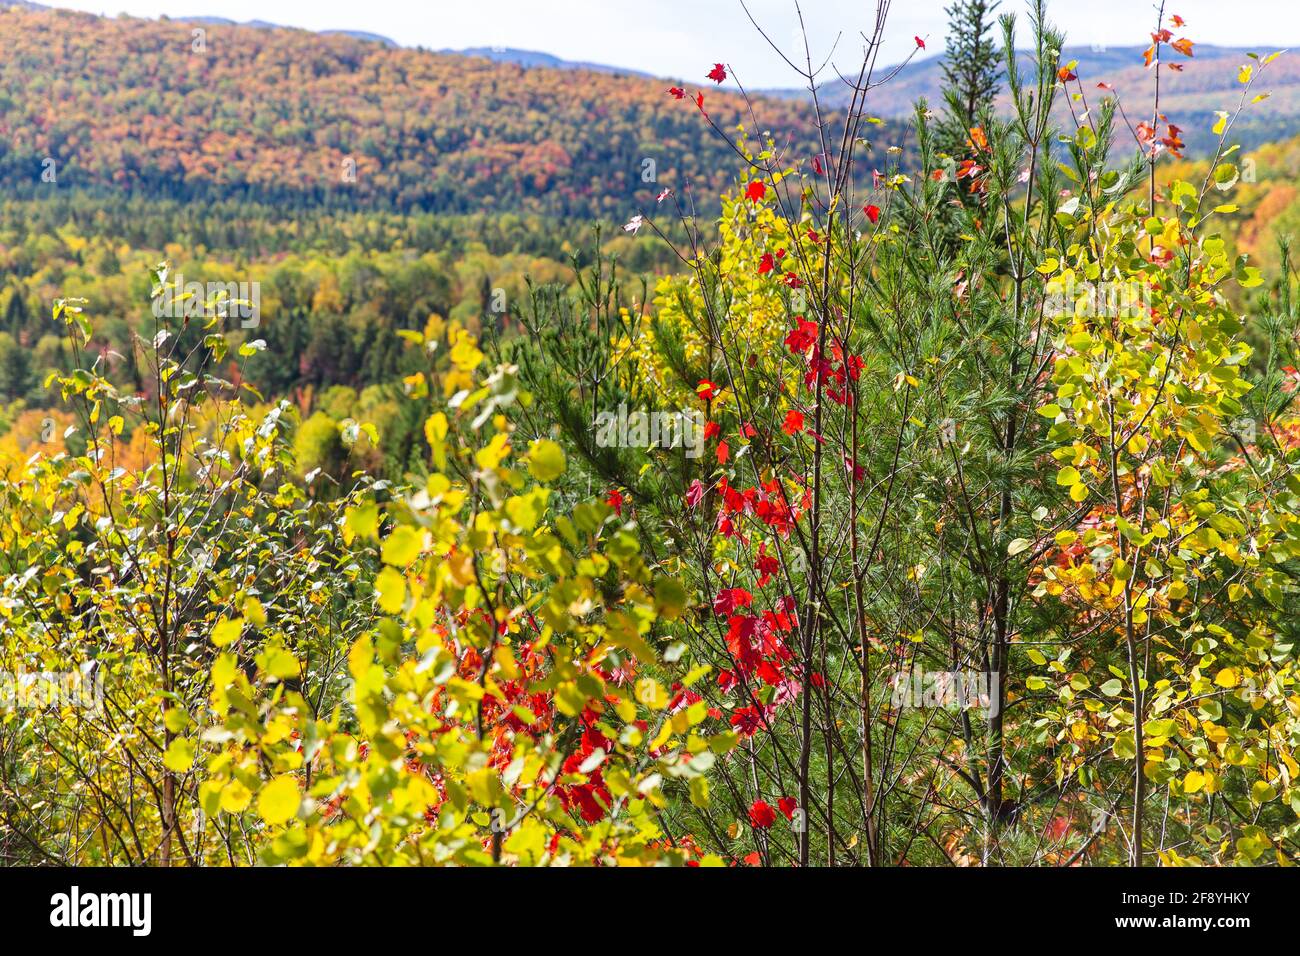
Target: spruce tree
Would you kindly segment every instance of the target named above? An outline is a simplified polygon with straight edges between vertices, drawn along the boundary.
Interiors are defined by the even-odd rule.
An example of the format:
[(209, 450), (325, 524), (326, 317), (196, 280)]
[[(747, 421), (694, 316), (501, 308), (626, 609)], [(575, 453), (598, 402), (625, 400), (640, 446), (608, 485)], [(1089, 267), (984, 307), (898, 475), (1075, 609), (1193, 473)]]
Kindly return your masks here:
[(991, 32), (998, 0), (955, 0), (946, 10), (950, 23), (948, 43), (943, 62), (945, 114), (938, 126), (938, 150), (956, 158), (966, 152), (970, 128), (979, 124), (982, 114), (991, 107), (998, 90), (1001, 76), (1001, 52)]
[(21, 340), (21, 337), (30, 318), (26, 303), (20, 289), (15, 289), (11, 295), (6, 307), (5, 320), (6, 329), (13, 335), (16, 340)]

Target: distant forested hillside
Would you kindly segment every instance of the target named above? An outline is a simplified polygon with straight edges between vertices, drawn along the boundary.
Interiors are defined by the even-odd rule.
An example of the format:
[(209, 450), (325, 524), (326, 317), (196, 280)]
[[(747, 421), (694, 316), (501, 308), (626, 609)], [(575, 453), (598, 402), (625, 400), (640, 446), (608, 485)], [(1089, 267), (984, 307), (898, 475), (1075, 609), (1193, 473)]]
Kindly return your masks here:
[[(1218, 138), (1211, 133), (1217, 111), (1233, 108), (1240, 91), (1239, 70), (1256, 62), (1250, 55), (1268, 56), (1275, 48), (1246, 49), (1195, 43), (1190, 57), (1163, 45), (1162, 52), (1167, 68), (1161, 71), (1161, 110), (1182, 128), (1189, 155), (1201, 155), (1214, 148)], [(1155, 71), (1145, 65), (1143, 45), (1107, 46), (1067, 45), (1061, 50), (1058, 63), (1073, 66), (1094, 109), (1102, 97), (1116, 95), (1133, 113), (1133, 122), (1149, 117)], [(1300, 116), (1300, 58), (1285, 55), (1270, 65), (1267, 80), (1262, 87), (1270, 95), (1238, 120), (1233, 140), (1248, 148), (1291, 135)], [(872, 92), (871, 110), (881, 117), (910, 117), (915, 103), (923, 98), (935, 109), (942, 107), (943, 56), (916, 59), (897, 70), (880, 70), (891, 78)], [(1069, 127), (1071, 105), (1077, 117), (1087, 107), (1082, 101), (1060, 99), (1053, 114), (1063, 127)], [(844, 106), (850, 94), (847, 85), (831, 81), (822, 92), (826, 102)], [(1006, 116), (1011, 101), (1004, 82), (996, 102), (998, 110)], [(1016, 58), (1022, 72), (1032, 72), (1032, 54), (1020, 50)], [(769, 94), (799, 100), (807, 95), (803, 90), (769, 90)]]
[(791, 140), (791, 130), (808, 137), (806, 109), (790, 99), (761, 99), (752, 119), (739, 96), (719, 91), (701, 77), (682, 100), (667, 94), (667, 81), (574, 70), (531, 69), (478, 57), (394, 48), (349, 36), (209, 23), (100, 17), (65, 11), (0, 8), (0, 173), (10, 194), (37, 190), (52, 159), (59, 187), (119, 188), (172, 199), (225, 198), (271, 201), (279, 205), (364, 205), (454, 213), (509, 211), (580, 217), (625, 217), (666, 185), (714, 196), (734, 177), (733, 155), (701, 118), (693, 96), (705, 86), (703, 110), (722, 128), (760, 124), (804, 159), (815, 149)]

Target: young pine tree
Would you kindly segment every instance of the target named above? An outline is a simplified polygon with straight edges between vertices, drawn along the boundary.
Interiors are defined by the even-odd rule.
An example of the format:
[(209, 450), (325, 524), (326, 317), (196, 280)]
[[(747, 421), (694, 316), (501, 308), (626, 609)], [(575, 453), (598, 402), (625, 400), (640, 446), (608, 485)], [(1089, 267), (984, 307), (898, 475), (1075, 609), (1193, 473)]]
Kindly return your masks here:
[(946, 10), (951, 23), (948, 45), (943, 64), (945, 113), (936, 130), (938, 150), (955, 158), (966, 152), (970, 128), (979, 124), (982, 113), (991, 106), (998, 91), (1002, 73), (999, 45), (992, 33), (998, 0), (955, 0)]

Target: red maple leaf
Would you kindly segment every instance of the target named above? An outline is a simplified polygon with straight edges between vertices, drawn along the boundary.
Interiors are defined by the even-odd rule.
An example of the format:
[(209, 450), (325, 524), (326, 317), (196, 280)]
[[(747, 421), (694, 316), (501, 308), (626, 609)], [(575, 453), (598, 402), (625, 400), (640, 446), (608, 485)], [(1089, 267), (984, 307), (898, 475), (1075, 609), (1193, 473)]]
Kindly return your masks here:
[(717, 462), (721, 465), (725, 465), (729, 456), (729, 446), (725, 440), (719, 442), (716, 451)]
[(804, 416), (799, 410), (789, 410), (786, 414), (783, 422), (782, 429), (787, 435), (793, 435), (801, 431), (804, 426)]
[(668, 89), (668, 94), (679, 100), (683, 99), (686, 95), (684, 89), (675, 86)]
[(879, 207), (873, 204), (864, 206), (864, 212), (871, 223), (874, 224), (878, 221), (880, 215), (880, 211)]
[(719, 389), (717, 385), (706, 379), (699, 380), (696, 390), (697, 394), (703, 401), (708, 401), (715, 397), (718, 393)]
[(1173, 14), (1170, 19), (1173, 26), (1180, 28), (1185, 26), (1185, 22), (1181, 16)]
[(926, 43), (922, 38), (918, 36), (914, 36), (914, 38), (917, 48), (922, 49), (926, 49)]
[(777, 666), (771, 661), (765, 660), (757, 667), (756, 672), (757, 676), (765, 683), (772, 686), (776, 686), (782, 682), (784, 678)]
[(771, 253), (766, 253), (761, 257), (757, 272), (762, 275), (772, 271), (775, 267), (774, 259)]
[(753, 599), (751, 592), (743, 588), (727, 588), (719, 591), (715, 597), (713, 603), (714, 613), (720, 616), (729, 616), (739, 607), (751, 607)]
[(763, 800), (755, 800), (748, 811), (751, 824), (756, 828), (765, 829), (769, 828), (776, 822), (776, 810)]
[(793, 353), (800, 354), (805, 353), (816, 343), (818, 335), (818, 324), (800, 317), (797, 321), (797, 327), (788, 334), (785, 340), (785, 344)]
[(727, 78), (727, 74), (724, 65), (720, 63), (716, 63), (711, 71), (707, 74), (707, 78), (719, 84)]
[(697, 93), (696, 102), (697, 108), (702, 112), (704, 112), (703, 108), (704, 98), (702, 91)]
[(613, 509), (616, 515), (621, 517), (622, 513), (622, 508), (625, 498), (617, 488), (610, 491), (606, 501)]
[(746, 192), (746, 198), (751, 201), (755, 202), (764, 198), (766, 191), (766, 185), (761, 181), (755, 180), (749, 183)]
[(778, 807), (788, 820), (792, 820), (794, 812), (798, 807), (797, 800), (791, 797), (783, 797), (778, 800)]

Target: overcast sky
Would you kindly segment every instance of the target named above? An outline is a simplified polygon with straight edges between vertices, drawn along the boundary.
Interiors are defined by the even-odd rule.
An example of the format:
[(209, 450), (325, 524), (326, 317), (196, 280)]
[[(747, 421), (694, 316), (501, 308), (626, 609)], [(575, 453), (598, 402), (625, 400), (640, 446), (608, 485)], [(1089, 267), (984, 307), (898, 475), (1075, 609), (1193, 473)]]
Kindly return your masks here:
[[(738, 0), (363, 0), (58, 0), (53, 5), (112, 15), (122, 12), (137, 16), (215, 15), (239, 21), (259, 19), (302, 28), (363, 30), (384, 35), (404, 45), (440, 48), (499, 46), (545, 51), (567, 59), (603, 63), (701, 82), (714, 60), (732, 64), (747, 87), (796, 86), (785, 66), (750, 25)], [(1300, 45), (1300, 0), (1172, 0), (1166, 10), (1187, 20), (1185, 34), (1196, 42), (1275, 49)], [(1142, 43), (1153, 28), (1156, 8), (1149, 0), (1049, 0), (1049, 18), (1065, 29), (1071, 43), (1123, 46)], [(815, 51), (825, 56), (839, 31), (843, 33), (840, 62), (848, 67), (855, 52), (850, 46), (859, 31), (871, 31), (875, 0), (801, 0)], [(945, 25), (943, 9), (951, 0), (893, 0), (886, 36), (884, 62), (896, 62), (913, 50), (915, 34), (927, 40), (928, 53), (942, 52)], [(773, 39), (787, 48), (793, 45), (797, 21), (794, 0), (747, 0), (751, 12)], [(1024, 14), (1025, 0), (1003, 0), (1000, 9)]]

